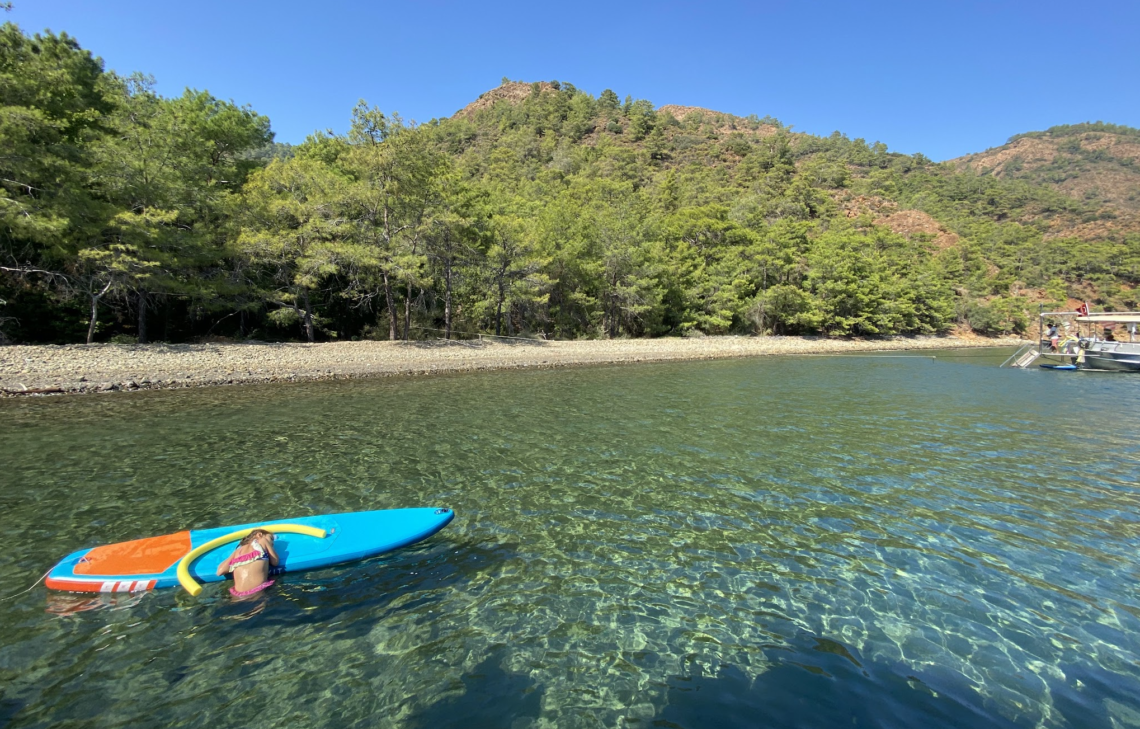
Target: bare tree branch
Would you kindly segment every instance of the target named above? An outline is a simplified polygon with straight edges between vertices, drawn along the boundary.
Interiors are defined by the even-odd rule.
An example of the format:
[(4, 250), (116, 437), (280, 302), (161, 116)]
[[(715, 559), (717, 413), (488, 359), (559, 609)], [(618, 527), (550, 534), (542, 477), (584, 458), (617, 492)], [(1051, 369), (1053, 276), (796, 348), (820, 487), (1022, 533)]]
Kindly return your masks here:
[(60, 278), (68, 280), (66, 275), (57, 272), (31, 267), (14, 267), (0, 266), (0, 271), (22, 274), (40, 274), (45, 275), (51, 278)]

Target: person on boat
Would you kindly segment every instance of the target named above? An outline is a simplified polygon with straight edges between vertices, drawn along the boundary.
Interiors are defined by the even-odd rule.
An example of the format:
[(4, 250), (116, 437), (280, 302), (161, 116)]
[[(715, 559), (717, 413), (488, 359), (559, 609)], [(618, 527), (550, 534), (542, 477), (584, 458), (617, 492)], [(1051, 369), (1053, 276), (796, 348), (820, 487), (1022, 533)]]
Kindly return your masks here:
[(1113, 328), (1106, 326), (1104, 329), (1103, 341), (1110, 342), (1114, 342), (1116, 341)]
[(262, 591), (272, 585), (274, 581), (269, 579), (270, 568), (278, 566), (278, 556), (273, 546), (275, 535), (263, 529), (255, 529), (243, 538), (231, 556), (222, 562), (217, 569), (217, 574), (222, 575), (232, 571), (235, 586), (230, 588), (230, 593), (235, 597), (242, 597)]
[(1050, 342), (1051, 351), (1055, 352), (1059, 351), (1059, 346), (1060, 337), (1058, 328), (1056, 323), (1052, 323), (1048, 329), (1047, 336)]

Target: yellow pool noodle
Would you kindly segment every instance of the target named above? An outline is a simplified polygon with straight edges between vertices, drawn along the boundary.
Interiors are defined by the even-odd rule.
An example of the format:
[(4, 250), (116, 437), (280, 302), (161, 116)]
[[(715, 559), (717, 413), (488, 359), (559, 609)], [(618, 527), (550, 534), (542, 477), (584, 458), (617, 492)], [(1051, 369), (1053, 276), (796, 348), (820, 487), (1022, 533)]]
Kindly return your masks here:
[(176, 572), (179, 583), (193, 596), (197, 596), (202, 590), (202, 586), (192, 578), (189, 572), (189, 566), (198, 557), (229, 542), (238, 541), (253, 531), (259, 529), (274, 533), (296, 533), (325, 539), (327, 532), (323, 529), (297, 524), (275, 524), (241, 529), (212, 540), (193, 549), (180, 560)]

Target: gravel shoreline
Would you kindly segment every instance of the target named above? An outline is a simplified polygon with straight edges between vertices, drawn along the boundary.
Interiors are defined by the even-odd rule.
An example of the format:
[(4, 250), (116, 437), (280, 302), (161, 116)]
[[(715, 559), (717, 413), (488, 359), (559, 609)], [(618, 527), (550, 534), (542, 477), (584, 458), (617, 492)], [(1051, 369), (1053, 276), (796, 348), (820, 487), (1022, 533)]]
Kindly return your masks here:
[(578, 365), (713, 359), (789, 354), (815, 354), (872, 351), (987, 347), (1020, 344), (1018, 339), (968, 339), (953, 337), (898, 337), (870, 340), (842, 340), (812, 337), (704, 337), (625, 340), (538, 341), (517, 339), (401, 342), (373, 341), (316, 343), (219, 343), (197, 344), (18, 346), (0, 346), (0, 397), (199, 387), (247, 383), (288, 382), (519, 368), (549, 368)]

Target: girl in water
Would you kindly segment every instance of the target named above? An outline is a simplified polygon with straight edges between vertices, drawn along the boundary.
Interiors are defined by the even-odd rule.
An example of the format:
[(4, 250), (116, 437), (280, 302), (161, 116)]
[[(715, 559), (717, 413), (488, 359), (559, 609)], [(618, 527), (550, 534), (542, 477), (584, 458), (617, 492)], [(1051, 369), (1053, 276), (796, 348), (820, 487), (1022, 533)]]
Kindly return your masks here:
[(217, 575), (223, 575), (229, 572), (233, 572), (234, 586), (230, 588), (230, 593), (235, 597), (242, 597), (256, 593), (269, 587), (274, 581), (269, 579), (269, 569), (278, 565), (278, 557), (273, 547), (275, 535), (263, 529), (255, 529), (243, 538), (231, 556), (220, 564), (217, 570)]

